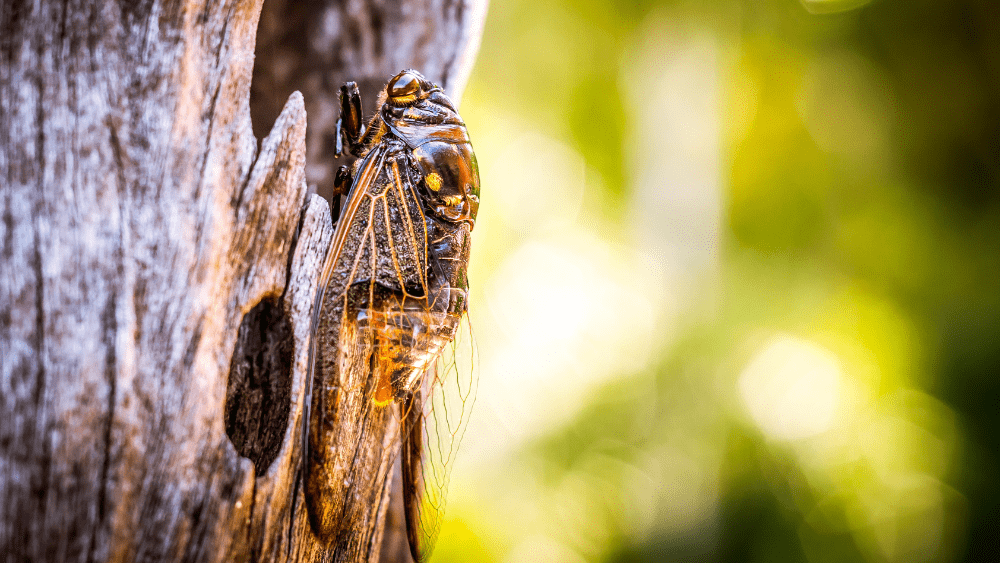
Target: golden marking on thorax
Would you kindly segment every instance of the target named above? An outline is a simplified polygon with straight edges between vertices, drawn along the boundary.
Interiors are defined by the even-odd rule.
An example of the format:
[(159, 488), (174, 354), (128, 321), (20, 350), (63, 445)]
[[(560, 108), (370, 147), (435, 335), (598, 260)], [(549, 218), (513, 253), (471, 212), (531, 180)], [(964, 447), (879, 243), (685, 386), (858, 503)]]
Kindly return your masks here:
[(442, 179), (440, 175), (436, 173), (432, 173), (426, 176), (425, 180), (429, 189), (435, 192), (440, 191), (442, 184)]

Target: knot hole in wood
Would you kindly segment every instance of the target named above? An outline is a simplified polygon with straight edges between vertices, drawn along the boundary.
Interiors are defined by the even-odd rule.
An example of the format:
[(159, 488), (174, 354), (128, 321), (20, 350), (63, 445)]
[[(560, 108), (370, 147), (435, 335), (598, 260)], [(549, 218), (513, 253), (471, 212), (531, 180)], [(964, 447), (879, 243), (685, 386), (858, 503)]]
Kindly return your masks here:
[(278, 297), (264, 299), (242, 318), (230, 366), (225, 407), (225, 425), (226, 431), (237, 452), (254, 463), (256, 476), (264, 475), (279, 453), (286, 430), (291, 406), (292, 369), (294, 346), (292, 326)]

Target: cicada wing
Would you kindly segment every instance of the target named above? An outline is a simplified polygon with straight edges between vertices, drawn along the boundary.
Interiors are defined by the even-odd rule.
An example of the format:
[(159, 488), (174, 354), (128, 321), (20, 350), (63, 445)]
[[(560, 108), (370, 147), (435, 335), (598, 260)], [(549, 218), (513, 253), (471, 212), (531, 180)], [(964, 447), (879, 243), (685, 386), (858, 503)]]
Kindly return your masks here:
[(418, 563), (428, 560), (436, 542), (445, 513), (447, 489), (460, 445), (470, 418), (478, 385), (478, 353), (468, 315), (463, 315), (456, 337), (444, 350), (437, 360), (427, 371), (422, 385), (409, 404), (404, 404), (404, 429), (403, 460), (404, 502), (407, 521), (407, 531), (412, 555)]
[[(370, 420), (374, 412), (355, 397), (358, 382), (365, 382), (373, 341), (372, 332), (357, 324), (352, 305), (364, 290), (354, 285), (354, 279), (369, 277), (377, 250), (374, 243), (371, 200), (366, 194), (367, 188), (375, 181), (386, 152), (378, 147), (370, 152), (359, 168), (360, 181), (355, 183), (336, 226), (330, 251), (322, 273), (313, 322), (313, 338), (310, 357), (311, 375), (306, 399), (309, 412), (305, 419), (309, 428), (304, 432), (305, 476), (305, 497), (313, 530), (326, 542), (340, 541), (340, 524), (351, 510), (347, 488), (354, 485), (353, 465), (344, 463), (341, 444), (360, 439), (381, 422)], [(362, 464), (366, 466), (377, 463), (367, 455)]]
[(420, 288), (419, 272), (426, 269), (426, 232), (416, 196), (405, 170), (400, 170), (398, 154), (384, 146), (376, 146), (364, 157), (338, 223), (321, 280), (322, 294), (317, 297), (311, 365), (314, 373), (310, 379), (308, 429), (304, 432), (306, 459), (306, 499), (314, 531), (327, 543), (363, 541), (374, 522), (370, 507), (379, 505), (380, 499), (360, 498), (359, 490), (381, 495), (398, 442), (398, 429), (389, 410), (373, 404), (379, 374), (375, 370), (378, 352), (377, 333), (371, 321), (383, 295), (399, 289)]

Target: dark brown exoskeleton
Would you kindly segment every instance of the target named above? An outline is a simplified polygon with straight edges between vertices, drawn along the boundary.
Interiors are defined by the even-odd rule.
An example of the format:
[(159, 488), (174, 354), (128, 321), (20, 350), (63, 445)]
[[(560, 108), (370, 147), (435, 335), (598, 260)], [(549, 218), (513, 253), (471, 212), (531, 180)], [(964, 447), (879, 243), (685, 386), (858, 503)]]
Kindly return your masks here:
[[(342, 87), (337, 143), (338, 155), (344, 146), (359, 158), (351, 168), (343, 167), (337, 173), (335, 214), (342, 194), (346, 196), (322, 275), (314, 320), (313, 371), (305, 470), (305, 493), (312, 528), (323, 541), (345, 552), (371, 554), (378, 550), (377, 511), (388, 500), (389, 474), (396, 452), (401, 452), (403, 492), (410, 550), (416, 561), (426, 560), (436, 535), (451, 454), (473, 399), (471, 366), (456, 369), (456, 357), (443, 352), (456, 341), (468, 307), (467, 268), (472, 230), (479, 205), (479, 171), (464, 123), (446, 94), (416, 71), (405, 70), (390, 80), (380, 98), (380, 110), (364, 125), (358, 88), (351, 82)], [(432, 411), (436, 390), (447, 377), (462, 375), (469, 381), (459, 384), (459, 402), (445, 421)], [(427, 431), (436, 422), (442, 428)]]

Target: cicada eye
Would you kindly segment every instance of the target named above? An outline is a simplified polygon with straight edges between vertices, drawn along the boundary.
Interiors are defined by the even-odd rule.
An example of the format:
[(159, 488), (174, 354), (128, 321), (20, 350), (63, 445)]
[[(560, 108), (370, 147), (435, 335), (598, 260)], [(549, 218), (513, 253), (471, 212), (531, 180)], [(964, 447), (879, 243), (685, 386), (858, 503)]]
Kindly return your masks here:
[(405, 99), (414, 97), (420, 91), (420, 82), (417, 76), (408, 72), (404, 72), (393, 79), (387, 86), (387, 94), (392, 98), (400, 101)]

